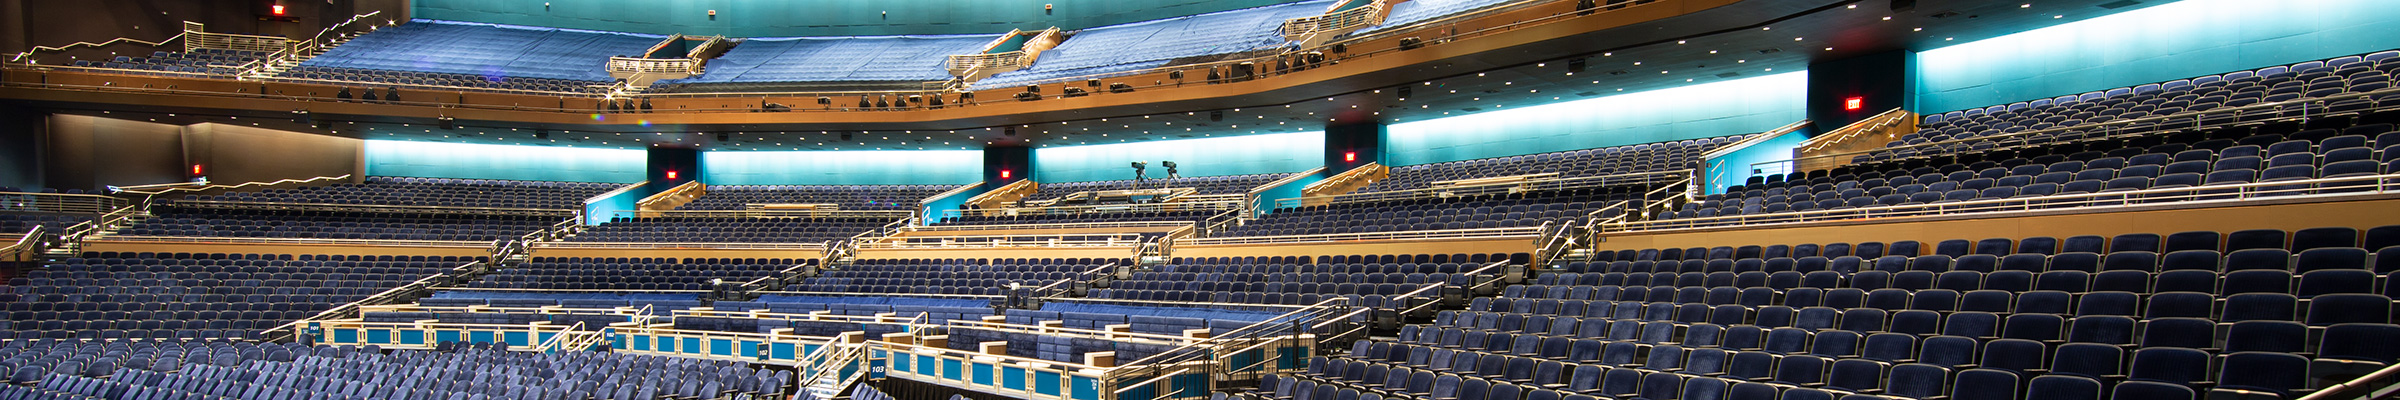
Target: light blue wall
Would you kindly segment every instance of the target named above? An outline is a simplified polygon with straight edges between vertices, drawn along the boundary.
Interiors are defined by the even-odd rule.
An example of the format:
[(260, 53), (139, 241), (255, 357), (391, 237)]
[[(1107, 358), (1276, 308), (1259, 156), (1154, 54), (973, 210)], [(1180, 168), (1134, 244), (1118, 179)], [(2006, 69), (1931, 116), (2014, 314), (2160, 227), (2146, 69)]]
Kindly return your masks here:
[(648, 158), (643, 150), (603, 149), (564, 147), (470, 144), (401, 141), (367, 140), (365, 146), (367, 175), (390, 176), (515, 180), (629, 183), (643, 181)]
[(928, 150), (924, 151), (710, 151), (701, 153), (702, 181), (712, 185), (847, 185), (856, 184), (909, 185), (930, 184), (959, 185), (981, 181), (982, 152), (971, 150)]
[(1509, 108), (1469, 115), (1390, 124), (1383, 142), (1385, 165), (1400, 166), (1710, 137), (1766, 131), (1805, 118), (1806, 72), (1795, 72), (1520, 108)]
[[(659, 34), (722, 35), (733, 37), (884, 35), (909, 34), (1001, 34), (1013, 29), (1039, 30), (1051, 26), (1075, 29), (1285, 3), (1293, 0), (809, 0), (413, 0), (411, 17), (463, 21)], [(713, 20), (707, 15), (709, 9), (719, 12)], [(1045, 13), (1044, 4), (1056, 6)]]
[(1300, 132), (1136, 143), (1036, 148), (1035, 179), (1040, 182), (1076, 182), (1132, 179), (1129, 164), (1134, 161), (1151, 162), (1147, 172), (1153, 178), (1164, 178), (1166, 172), (1158, 161), (1178, 162), (1180, 175), (1190, 177), (1300, 172), (1321, 166), (1324, 149), (1324, 132)]
[[(1753, 175), (1751, 167), (1754, 163), (1789, 160), (1793, 158), (1793, 149), (1808, 138), (1811, 128), (1794, 131), (1762, 141), (1719, 157), (1705, 160), (1707, 181), (1704, 186), (1704, 194), (1722, 193), (1727, 186), (1741, 184)], [(1766, 176), (1789, 171), (1764, 171)]]
[(2400, 5), (2390, 0), (2185, 0), (2077, 22), (1918, 52), (1918, 113), (1944, 112), (2285, 64), (2400, 48)]

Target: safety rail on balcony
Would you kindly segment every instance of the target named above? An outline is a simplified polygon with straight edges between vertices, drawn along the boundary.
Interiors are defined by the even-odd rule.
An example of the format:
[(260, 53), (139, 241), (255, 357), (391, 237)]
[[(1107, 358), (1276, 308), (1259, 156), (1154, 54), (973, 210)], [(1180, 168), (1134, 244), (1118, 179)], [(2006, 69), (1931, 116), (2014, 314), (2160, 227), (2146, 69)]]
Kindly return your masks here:
[[(1281, 26), (1280, 30), (1286, 39), (1296, 40), (1311, 34), (1323, 32), (1345, 32), (1381, 23), (1386, 5), (1384, 0), (1373, 0), (1369, 4), (1340, 11), (1331, 12), (1321, 15), (1292, 18), (1286, 20)], [(1339, 7), (1347, 2), (1336, 2), (1331, 7)]]
[(274, 181), (250, 182), (229, 185), (215, 184), (203, 181), (120, 187), (114, 186), (109, 187), (112, 193), (145, 195), (153, 198), (163, 195), (183, 193), (197, 193), (214, 190), (236, 190), (256, 188), (292, 186), (320, 183), (346, 181), (351, 179), (353, 175), (346, 174), (337, 176), (323, 176), (301, 179), (283, 179)]
[(1242, 204), (1234, 199), (1223, 201), (1147, 203), (1096, 205), (1032, 207), (964, 210), (942, 210), (944, 218), (955, 218), (972, 216), (1066, 216), (1095, 213), (1128, 213), (1190, 211), (1216, 211), (1239, 210)]
[(616, 218), (853, 218), (902, 219), (912, 217), (914, 213), (907, 210), (855, 210), (821, 209), (746, 209), (742, 210), (670, 210), (652, 211), (630, 210), (612, 210), (609, 215)]
[(22, 262), (36, 260), (38, 254), (48, 248), (51, 244), (56, 243), (57, 229), (41, 225), (37, 225), (18, 235), (7, 247), (0, 247), (0, 262)]
[(821, 251), (828, 246), (824, 243), (745, 243), (723, 242), (534, 242), (527, 246), (533, 249), (649, 249), (653, 250), (674, 249), (750, 250), (796, 250)]
[[(2324, 111), (2329, 102), (2354, 99), (2370, 99), (2400, 93), (2400, 87), (2380, 90), (2254, 104), (2236, 107), (2223, 107), (2172, 114), (1986, 135), (1877, 148), (1868, 150), (1825, 154), (1793, 159), (1753, 163), (1752, 168), (1765, 169), (1800, 170), (1795, 166), (1812, 165), (1851, 165), (1858, 157), (1885, 156), (1875, 162), (1927, 158), (1969, 150), (1988, 151), (2073, 142), (2111, 141), (2177, 131), (2183, 129), (2199, 129), (2259, 122), (2263, 120), (2300, 119), (2336, 114), (2364, 114), (2389, 110), (2400, 110), (2400, 104), (2381, 104), (2361, 110), (2337, 113)], [(2267, 111), (2267, 117), (2251, 120), (2250, 112)], [(2056, 138), (2051, 136), (2070, 132), (2077, 133), (2074, 138)], [(2286, 114), (2296, 109), (2298, 114)]]
[(529, 216), (560, 216), (576, 214), (577, 210), (565, 209), (427, 206), (358, 204), (304, 203), (207, 200), (174, 200), (164, 203), (178, 207), (193, 208), (255, 210), (347, 212), (486, 215)]
[(633, 57), (611, 56), (606, 64), (606, 70), (613, 74), (697, 74), (702, 72), (702, 63), (697, 60), (686, 58), (654, 59)]
[(948, 55), (944, 66), (953, 76), (965, 76), (978, 69), (995, 69), (1020, 68), (1026, 65), (1027, 53), (1021, 50), (984, 54), (958, 55)]
[(1940, 202), (1837, 209), (1632, 221), (1599, 225), (1599, 231), (1606, 233), (1701, 229), (1838, 221), (1886, 220), (1975, 214), (1982, 217), (1994, 213), (2075, 210), (2103, 211), (2148, 206), (2221, 206), (2271, 200), (2333, 200), (2400, 194), (2400, 174), (2378, 175), (2131, 190)]
[(1675, 210), (1683, 204), (1694, 201), (1694, 193), (1689, 186), (1693, 180), (1687, 177), (1685, 180), (1653, 189), (1644, 193), (1641, 198), (1643, 202), (1641, 213), (1645, 216), (1654, 216), (1666, 212)]
[[(889, 237), (860, 241), (853, 244), (856, 249), (864, 250), (1010, 248), (1030, 247), (1037, 248), (1110, 248), (1138, 246), (1142, 243), (1141, 234), (1014, 234), (1004, 235), (939, 236), (917, 237)], [(1070, 237), (1081, 237), (1086, 239), (1070, 239)], [(1090, 237), (1102, 237), (1098, 239), (1088, 239)]]
[(1610, 186), (1677, 182), (1688, 178), (1690, 170), (1663, 171), (1617, 174), (1598, 176), (1559, 178), (1545, 176), (1523, 176), (1490, 178), (1457, 182), (1453, 184), (1421, 189), (1414, 189), (1281, 199), (1277, 200), (1275, 206), (1279, 208), (1292, 208), (1306, 205), (1356, 203), (1428, 198), (1444, 198), (1490, 194), (1520, 193), (1524, 192)]
[(493, 243), (482, 241), (385, 240), (361, 239), (278, 238), (260, 237), (200, 237), (178, 236), (141, 236), (111, 235), (104, 238), (91, 240), (132, 243), (190, 243), (213, 244), (265, 244), (276, 245), (299, 244), (322, 245), (360, 246), (435, 247), (489, 248)]
[(0, 211), (42, 213), (104, 214), (131, 204), (129, 200), (110, 196), (83, 194), (36, 193), (14, 192), (0, 192)]
[(1380, 240), (1442, 240), (1465, 239), (1533, 239), (1541, 234), (1542, 227), (1507, 227), (1497, 228), (1456, 229), (1325, 234), (1266, 236), (1208, 237), (1187, 238), (1178, 240), (1177, 246), (1212, 245), (1326, 243)]
[(289, 50), (294, 40), (284, 37), (205, 32), (205, 24), (185, 20), (183, 24), (184, 52), (196, 52), (203, 49), (220, 49), (262, 53), (275, 53)]
[(1192, 221), (1129, 221), (1124, 222), (1056, 223), (1011, 224), (999, 225), (959, 225), (913, 226), (902, 228), (898, 232), (913, 233), (931, 233), (970, 232), (1004, 230), (1065, 229), (1154, 229), (1158, 231), (1166, 231), (1181, 227), (1192, 225)]

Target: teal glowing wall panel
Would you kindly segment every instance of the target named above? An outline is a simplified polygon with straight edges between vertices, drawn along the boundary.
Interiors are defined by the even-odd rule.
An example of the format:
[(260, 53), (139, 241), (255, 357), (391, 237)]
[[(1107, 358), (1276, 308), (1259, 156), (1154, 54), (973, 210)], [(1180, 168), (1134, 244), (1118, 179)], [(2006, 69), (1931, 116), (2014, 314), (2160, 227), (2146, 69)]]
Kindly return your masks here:
[(642, 181), (648, 160), (642, 150), (605, 149), (539, 146), (495, 145), (425, 142), (369, 140), (365, 142), (366, 170), (369, 176), (389, 176), (550, 181), (629, 183)]
[(1328, 171), (1321, 171), (1281, 185), (1274, 186), (1260, 192), (1257, 198), (1253, 199), (1252, 208), (1263, 214), (1272, 213), (1275, 208), (1277, 199), (1298, 198), (1303, 195), (1303, 191), (1307, 186), (1321, 181), (1338, 172)]
[(945, 197), (938, 198), (931, 202), (922, 204), (919, 213), (927, 219), (927, 223), (941, 222), (946, 219), (941, 211), (961, 208), (966, 201), (989, 191), (989, 186), (976, 183), (974, 187)]
[(930, 184), (960, 185), (981, 181), (982, 152), (971, 150), (927, 150), (923, 151), (720, 151), (702, 152), (702, 182), (713, 185), (838, 185), (871, 184), (907, 185)]
[(656, 193), (645, 186), (596, 199), (592, 199), (584, 205), (585, 224), (596, 225), (608, 222), (616, 216), (618, 211), (630, 211), (638, 209), (640, 200)]
[(2298, 0), (2263, 3), (2252, 0), (2187, 0), (1920, 52), (1918, 113), (1943, 112), (2051, 97), (2399, 48), (2400, 9), (2387, 0)]
[[(659, 34), (724, 35), (731, 37), (1005, 33), (1011, 29), (1039, 30), (1051, 26), (1075, 29), (1285, 3), (1298, 0), (927, 0), (896, 1), (870, 0), (551, 0), (547, 1), (415, 0), (411, 3), (411, 17), (463, 21)], [(1045, 12), (1044, 4), (1055, 6)]]
[[(1801, 129), (1759, 142), (1752, 145), (1715, 158), (1704, 160), (1707, 181), (1704, 185), (1704, 194), (1715, 194), (1722, 193), (1726, 186), (1743, 184), (1748, 178), (1754, 175), (1753, 164), (1764, 162), (1789, 160), (1793, 158), (1793, 150), (1808, 138), (1810, 129)], [(1758, 176), (1786, 173), (1791, 171), (1767, 170), (1758, 172)]]
[(1462, 116), (1389, 124), (1384, 141), (1384, 164), (1394, 166), (1412, 165), (1762, 132), (1805, 118), (1806, 72), (1793, 72), (1772, 75), (1520, 108), (1498, 103), (1500, 109)]
[(1323, 132), (1298, 132), (1294, 133), (1269, 134), (1132, 143), (1035, 148), (1035, 177), (1040, 182), (1077, 182), (1133, 179), (1130, 162), (1145, 161), (1150, 163), (1146, 173), (1153, 178), (1164, 178), (1167, 174), (1160, 161), (1178, 162), (1180, 175), (1190, 177), (1299, 172), (1321, 166), (1324, 141)]

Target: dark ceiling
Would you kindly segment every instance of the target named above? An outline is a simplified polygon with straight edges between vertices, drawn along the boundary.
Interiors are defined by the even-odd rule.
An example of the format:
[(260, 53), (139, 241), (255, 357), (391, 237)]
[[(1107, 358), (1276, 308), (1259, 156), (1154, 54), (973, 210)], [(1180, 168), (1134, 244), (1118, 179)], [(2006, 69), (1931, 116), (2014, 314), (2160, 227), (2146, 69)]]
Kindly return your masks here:
[[(458, 120), (454, 129), (434, 124), (375, 118), (311, 118), (316, 126), (300, 123), (290, 115), (209, 116), (199, 109), (176, 113), (89, 109), (60, 112), (179, 124), (214, 122), (372, 139), (617, 148), (667, 146), (722, 150), (937, 150), (978, 149), (988, 145), (1064, 146), (1315, 131), (1329, 123), (1374, 121), (1397, 123), (1807, 70), (1811, 61), (1832, 60), (1899, 49), (1927, 50), (2170, 2), (2166, 0), (2042, 0), (2036, 1), (1918, 0), (1913, 10), (1893, 12), (1890, 0), (1748, 0), (1742, 15), (1692, 15), (1379, 72), (1383, 77), (1438, 77), (1384, 82), (1345, 82), (1314, 87), (1308, 98), (1245, 105), (1252, 98), (1222, 99), (1206, 106), (1165, 112), (1101, 115), (1097, 111), (1065, 110), (1072, 117), (1004, 126), (945, 126), (925, 123), (921, 129), (831, 129), (801, 125), (583, 125), (560, 127)], [(1583, 72), (1570, 72), (1570, 59), (1586, 59)], [(1399, 86), (1409, 86), (1409, 97), (1400, 98)]]

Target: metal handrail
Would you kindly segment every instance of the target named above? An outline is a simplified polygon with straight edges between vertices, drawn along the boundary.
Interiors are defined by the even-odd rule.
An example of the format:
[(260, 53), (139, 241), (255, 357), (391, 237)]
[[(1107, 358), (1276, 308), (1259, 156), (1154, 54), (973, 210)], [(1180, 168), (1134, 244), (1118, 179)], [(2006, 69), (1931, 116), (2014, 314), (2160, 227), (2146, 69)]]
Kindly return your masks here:
[(256, 237), (198, 237), (176, 236), (135, 236), (113, 235), (100, 240), (114, 242), (182, 243), (241, 244), (305, 244), (391, 246), (414, 247), (485, 247), (489, 244), (481, 241), (384, 240), (358, 239), (278, 238)]
[[(117, 190), (118, 193), (128, 193), (155, 196), (178, 192), (197, 192), (211, 190), (223, 190), (242, 189), (257, 186), (272, 186), (290, 184), (300, 184), (351, 179), (352, 173), (336, 176), (322, 176), (303, 179), (285, 179), (263, 182), (248, 182), (231, 185), (225, 185), (209, 184), (196, 187), (171, 187), (154, 191), (144, 190)], [(169, 185), (188, 185), (188, 183), (174, 183)]]
[(2400, 364), (2393, 364), (2355, 379), (2324, 387), (2319, 388), (2296, 400), (2331, 400), (2364, 399), (2375, 397), (2378, 392), (2400, 383)]
[(538, 353), (545, 353), (564, 342), (567, 337), (573, 332), (579, 331), (583, 329), (586, 324), (582, 321), (578, 321), (547, 340), (537, 343), (530, 351)]
[(60, 46), (35, 46), (28, 50), (14, 54), (8, 61), (13, 62), (23, 61), (34, 53), (41, 51), (64, 51), (80, 47), (102, 47), (116, 44), (122, 42), (128, 42), (147, 45), (153, 47), (159, 47), (182, 38), (186, 32), (180, 32), (176, 35), (158, 42), (153, 42), (124, 37), (115, 38), (98, 43), (80, 41)]
[(0, 192), (0, 210), (26, 212), (97, 214), (107, 213), (130, 204), (128, 199), (100, 195), (16, 192)]
[(1440, 198), (1499, 193), (1511, 193), (1541, 190), (1555, 190), (1630, 184), (1642, 184), (1658, 182), (1664, 179), (1688, 175), (1691, 171), (1687, 169), (1563, 178), (1532, 179), (1417, 189), (1410, 189), (1282, 199), (1276, 200), (1276, 207), (1282, 208), (1295, 207), (1310, 201), (1321, 201), (1332, 204), (1368, 202), (1424, 198)]
[(1350, 30), (1370, 25), (1377, 22), (1374, 17), (1381, 14), (1384, 7), (1383, 1), (1377, 0), (1367, 5), (1338, 12), (1312, 16), (1290, 18), (1280, 25), (1280, 30), (1284, 36), (1288, 38), (1321, 32)]
[(1235, 200), (1224, 200), (1220, 201), (1204, 201), (1098, 205), (1057, 206), (957, 210), (942, 210), (945, 218), (988, 215), (1003, 216), (1042, 215), (1069, 215), (1091, 213), (1134, 212), (1187, 211), (1227, 210), (1239, 209), (1241, 204)]
[(1137, 246), (1141, 243), (1137, 238), (1130, 240), (1113, 240), (1117, 237), (1138, 235), (1126, 234), (1108, 235), (1113, 239), (1105, 240), (1061, 240), (1062, 236), (1093, 236), (1082, 234), (1035, 234), (1028, 235), (949, 236), (929, 237), (947, 240), (967, 238), (985, 238), (994, 240), (976, 241), (959, 240), (936, 243), (915, 243), (889, 238), (862, 241), (854, 243), (855, 248), (880, 250), (891, 249), (943, 249), (976, 248), (1038, 247), (1045, 248), (1102, 247), (1111, 248), (1116, 247)]
[(908, 233), (921, 232), (955, 232), (1028, 229), (1090, 229), (1113, 228), (1172, 228), (1192, 225), (1192, 221), (1128, 221), (1124, 222), (1054, 223), (987, 225), (954, 225), (912, 226), (900, 228), (899, 231)]
[(1468, 239), (1530, 238), (1540, 235), (1541, 227), (1507, 227), (1502, 228), (1447, 229), (1439, 230), (1373, 232), (1357, 233), (1266, 236), (1200, 237), (1180, 239), (1177, 246), (1206, 245), (1315, 243), (1374, 240)]
[(905, 210), (820, 210), (798, 209), (759, 209), (755, 210), (661, 210), (657, 211), (637, 210), (615, 210), (610, 213), (615, 216), (636, 216), (640, 218), (840, 218), (848, 217), (861, 218), (905, 218), (913, 216), (913, 212)]
[[(1599, 225), (1600, 232), (1620, 232), (1699, 228), (1710, 228), (1838, 220), (1877, 219), (2092, 207), (2108, 207), (2163, 203), (2222, 202), (2239, 202), (2260, 200), (2272, 196), (2292, 196), (2299, 199), (2342, 198), (2400, 193), (2400, 173), (2363, 176), (2196, 186), (2190, 187), (2062, 194), (2044, 196), (1929, 203), (1923, 204), (1862, 207), (1849, 209), (1798, 211), (1727, 216), (1667, 219)], [(2350, 193), (2311, 193), (2323, 191), (2339, 191), (2345, 189), (2362, 190)]]
[(1862, 119), (1819, 136), (1809, 138), (1797, 146), (1800, 152), (1805, 152), (1817, 150), (1829, 145), (1845, 142), (1861, 134), (1894, 122), (1899, 119), (1915, 115), (1905, 108), (1894, 108), (1884, 112)]
[[(2136, 124), (2172, 122), (2172, 120), (2189, 119), (2192, 128), (2206, 127), (2204, 116), (2219, 114), (2238, 114), (2248, 111), (2278, 109), (2288, 106), (2361, 98), (2369, 98), (2389, 94), (2400, 94), (2400, 87), (2374, 91), (2340, 94), (2322, 97), (2300, 98), (2278, 102), (2267, 102), (2237, 107), (2223, 107), (2159, 116), (2154, 116), (2014, 132), (1885, 147), (1861, 151), (1829, 154), (1785, 160), (1761, 162), (1752, 165), (1779, 163), (1797, 163), (1804, 159), (1831, 158), (1839, 162), (1849, 157), (1936, 147), (1966, 146), (1979, 142), (1991, 142), (1996, 149), (2035, 144), (2030, 140), (2042, 135), (2075, 131), (2101, 131), (2113, 128), (2126, 128)], [(2086, 137), (2080, 140), (2105, 139), (2138, 136), (2165, 131), (2167, 127), (2153, 125), (2144, 131), (2121, 130), (2096, 137)], [(2376, 106), (2367, 111), (2396, 109), (2400, 106)], [(1906, 158), (1930, 157), (1935, 154), (1917, 154)], [(2237, 118), (2224, 124), (2238, 124), (2246, 122)], [(2009, 139), (2016, 139), (2010, 144)]]
[(1112, 262), (1101, 266), (1078, 273), (1074, 275), (1046, 285), (1032, 289), (1035, 297), (1048, 298), (1057, 296), (1046, 293), (1054, 293), (1058, 295), (1064, 295), (1066, 290), (1059, 286), (1078, 281), (1088, 282), (1092, 279), (1075, 279), (1079, 277), (1092, 277), (1097, 280), (1097, 275), (1117, 267), (1116, 263)]
[(252, 201), (198, 200), (171, 200), (168, 204), (181, 207), (234, 209), (359, 212), (437, 214), (521, 215), (547, 216), (574, 213), (576, 209), (558, 209), (435, 206), (360, 204), (272, 202)]
[[(400, 294), (433, 287), (433, 280), (445, 275), (437, 274), (423, 277), (409, 283), (367, 296), (358, 300), (342, 304), (305, 318), (262, 330), (260, 337), (272, 337), (276, 332), (295, 328), (308, 322), (327, 320), (354, 313), (363, 313), (366, 307), (381, 305), (386, 301), (400, 297)], [(485, 262), (473, 261), (451, 269), (451, 272), (462, 272), (472, 270)]]

